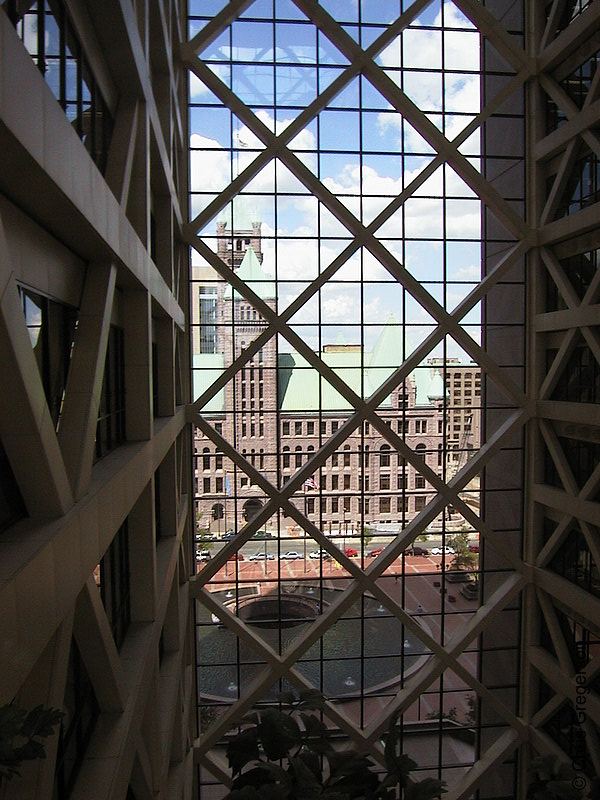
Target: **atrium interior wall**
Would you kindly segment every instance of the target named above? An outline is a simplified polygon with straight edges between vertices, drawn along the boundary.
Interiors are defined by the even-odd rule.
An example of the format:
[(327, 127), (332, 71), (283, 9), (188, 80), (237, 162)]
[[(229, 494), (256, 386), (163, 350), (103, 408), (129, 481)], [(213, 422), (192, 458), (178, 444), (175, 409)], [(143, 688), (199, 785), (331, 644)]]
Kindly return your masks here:
[(189, 427), (186, 422), (189, 376), (186, 328), (189, 251), (179, 238), (187, 201), (186, 77), (172, 53), (185, 34), (186, 8), (179, 0), (95, 3), (84, 0), (17, 2), (0, 2), (0, 439), (0, 642), (0, 707), (12, 703), (29, 710), (40, 704), (64, 710), (62, 725), (46, 741), (46, 758), (23, 764), (20, 777), (0, 782), (2, 800), (191, 797), (193, 771), (190, 744), (195, 736), (192, 631), (187, 582), (193, 568)]

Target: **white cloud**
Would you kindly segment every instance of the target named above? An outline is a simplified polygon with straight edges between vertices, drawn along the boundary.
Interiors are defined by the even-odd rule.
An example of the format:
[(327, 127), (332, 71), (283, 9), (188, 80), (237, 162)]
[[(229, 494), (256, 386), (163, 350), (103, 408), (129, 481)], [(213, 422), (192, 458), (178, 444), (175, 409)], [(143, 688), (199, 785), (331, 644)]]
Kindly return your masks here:
[(346, 294), (341, 293), (334, 298), (323, 300), (322, 305), (322, 310), (323, 318), (327, 323), (336, 322), (344, 322), (360, 320), (360, 309), (357, 304), (356, 297)]
[[(209, 152), (191, 150), (190, 157), (191, 191), (212, 192), (220, 192), (229, 184), (229, 157), (226, 151), (216, 149)], [(206, 147), (215, 148), (219, 146), (215, 140), (193, 133), (190, 139), (191, 148), (199, 148)]]
[[(203, 96), (212, 94), (210, 90), (194, 73), (190, 71), (189, 76), (189, 85), (190, 101), (197, 102), (203, 99)], [(229, 70), (229, 66), (225, 64), (221, 65), (217, 64), (213, 64), (209, 66), (213, 73), (225, 83), (228, 83)]]
[[(262, 219), (264, 268), (279, 279), (292, 282), (280, 298), (284, 308), (304, 288), (301, 282), (316, 278), (319, 268), (324, 269), (345, 246), (345, 241), (335, 241), (335, 235), (350, 239), (349, 231), (324, 209), (317, 220), (318, 202), (284, 164), (269, 162), (246, 188)], [(362, 173), (352, 157), (322, 183), (358, 217), (362, 192), (362, 215), (366, 225), (425, 167), (429, 159), (413, 156), (402, 178), (389, 176), (375, 166), (363, 166)], [(473, 197), (472, 191), (448, 166), (438, 169), (417, 192), (378, 232), (381, 237), (425, 239), (442, 235), (444, 207), (441, 199), (444, 171), (446, 191), (456, 197)], [(405, 73), (405, 85), (415, 102), (430, 110), (446, 108), (446, 135), (451, 141), (469, 121), (469, 117), (454, 116), (452, 112), (477, 113), (480, 105), (478, 76), (446, 73), (444, 87), (439, 73)], [(192, 147), (217, 148), (206, 152), (191, 152), (192, 188), (214, 194), (226, 187), (233, 176), (250, 164), (265, 145), (244, 125), (234, 131), (234, 143), (241, 147), (232, 166), (230, 153), (209, 136), (192, 135)], [(443, 42), (441, 30), (410, 30), (403, 34), (403, 54), (406, 64), (417, 69), (442, 67), (442, 48), (446, 68), (478, 69), (479, 57), (479, 34), (446, 30)], [(378, 114), (378, 129), (386, 148), (424, 153), (432, 150), (414, 129), (405, 123), (403, 144), (400, 114)], [(447, 203), (445, 224), (450, 236), (470, 238), (479, 235), (480, 219), (479, 203), (458, 200)], [(358, 251), (336, 275), (337, 281), (390, 280), (389, 272), (366, 249), (361, 257)], [(358, 311), (356, 294), (340, 285), (334, 297), (323, 295), (321, 309), (324, 320), (331, 323), (356, 322)], [(363, 310), (368, 319), (382, 319), (397, 308), (397, 295), (376, 286)], [(419, 274), (423, 280), (438, 260), (439, 242), (424, 243), (419, 262)], [(289, 145), (298, 150), (315, 151), (316, 141), (312, 129), (302, 130)], [(478, 280), (480, 267), (470, 260), (450, 275), (455, 280)], [(264, 109), (256, 115), (268, 129), (279, 133), (291, 123), (291, 118), (276, 121)], [(309, 304), (294, 316), (294, 323), (316, 324), (316, 301)], [(444, 5), (445, 22), (463, 26), (464, 19), (451, 2)], [(399, 64), (400, 50), (397, 42), (385, 52), (383, 61), (391, 67)], [(407, 307), (408, 322), (430, 321), (424, 311), (409, 303)], [(315, 173), (317, 164), (315, 152), (299, 153), (299, 157)], [(402, 263), (402, 242), (385, 242), (395, 257)], [(192, 76), (192, 95), (198, 96), (208, 90)], [(478, 154), (478, 132), (470, 141), (468, 152)], [(277, 180), (277, 218), (271, 196)], [(275, 259), (275, 218), (278, 236), (294, 237), (290, 240), (278, 239)], [(308, 237), (316, 237), (318, 230), (324, 238), (319, 245)], [(441, 114), (433, 119), (441, 126)]]
[(481, 265), (474, 264), (472, 265), (464, 266), (453, 272), (451, 276), (452, 280), (469, 281), (478, 281), (481, 276)]

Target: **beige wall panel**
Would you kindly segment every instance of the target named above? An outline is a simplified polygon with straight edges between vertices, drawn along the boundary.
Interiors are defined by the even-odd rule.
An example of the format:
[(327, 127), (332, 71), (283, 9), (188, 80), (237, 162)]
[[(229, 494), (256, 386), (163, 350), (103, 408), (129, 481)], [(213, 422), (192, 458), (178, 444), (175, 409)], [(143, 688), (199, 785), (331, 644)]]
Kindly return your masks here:
[[(17, 692), (24, 675), (31, 669), (64, 614), (72, 607), (87, 578), (106, 550), (119, 526), (130, 511), (184, 424), (184, 413), (181, 409), (175, 416), (164, 421), (153, 442), (120, 448), (97, 465), (88, 494), (67, 516), (55, 521), (33, 523), (26, 519), (11, 527), (10, 534), (4, 533), (0, 542), (0, 605), (9, 611), (15, 607), (15, 625), (2, 622), (2, 641), (13, 642), (16, 633), (16, 649), (11, 646), (0, 648), (0, 703), (10, 700)], [(68, 568), (63, 551), (75, 547), (81, 566), (79, 572), (75, 559), (70, 563), (71, 573), (64, 574)], [(112, 458), (113, 468), (106, 463)]]
[(155, 618), (157, 597), (155, 530), (153, 518), (154, 504), (154, 488), (150, 480), (128, 517), (130, 552), (130, 568), (132, 588), (131, 597), (131, 615), (133, 620), (140, 621), (151, 621)]
[(0, 704), (8, 702), (14, 697), (14, 689), (19, 686), (24, 674), (22, 668), (19, 647), (18, 620), (16, 590), (15, 582), (7, 582), (3, 582), (0, 587), (0, 663), (2, 667), (2, 683), (0, 687)]
[[(42, 704), (54, 708), (61, 708), (64, 693), (72, 631), (72, 615), (68, 614), (47, 645), (21, 689), (16, 702), (23, 708), (30, 709)], [(53, 735), (45, 740), (46, 759), (23, 763), (21, 770), (22, 780), (9, 782), (4, 800), (22, 800), (26, 797), (31, 800), (43, 800), (52, 795), (54, 780), (54, 764), (58, 743), (58, 729)]]
[(80, 302), (85, 273), (85, 262), (79, 258), (30, 218), (24, 214), (4, 197), (0, 195), (0, 216), (2, 217), (7, 244), (16, 281), (71, 306), (77, 307)]
[[(11, 390), (0, 393), (0, 435), (30, 516), (51, 516), (65, 512), (73, 502), (54, 428), (20, 304), (16, 284), (11, 279), (0, 300), (0, 370), (6, 385)], [(0, 253), (4, 250), (2, 230), (0, 226)], [(3, 259), (8, 268), (5, 251)]]
[(113, 264), (92, 264), (88, 271), (66, 388), (59, 438), (63, 455), (75, 497), (80, 498), (88, 487), (93, 463), (96, 429), (102, 389), (116, 272)]
[[(136, 280), (143, 286), (150, 289), (156, 302), (183, 327), (183, 313), (129, 222), (123, 215), (117, 202), (28, 55), (24, 51), (6, 16), (1, 14), (0, 22), (0, 82), (5, 82), (0, 98), (0, 143), (5, 149), (5, 163), (0, 166), (0, 186), (15, 202), (28, 211), (86, 258), (107, 259), (113, 257), (127, 266)], [(24, 84), (10, 80), (16, 69), (23, 75)], [(46, 132), (51, 139), (45, 148), (44, 140)], [(35, 184), (37, 192), (28, 191)], [(28, 103), (20, 102), (25, 94)]]
[[(12, 69), (0, 68), (0, 120), (8, 127), (19, 130), (22, 134), (19, 138), (20, 144), (40, 162), (43, 157), (43, 132), (39, 122), (43, 117), (44, 106), (43, 97), (48, 90), (28, 55), (24, 52), (21, 44), (6, 16), (2, 15), (0, 19), (0, 61), (19, 69), (19, 81), (14, 81)], [(22, 102), (23, 97), (27, 97), (27, 103)], [(27, 180), (25, 174), (22, 179)]]

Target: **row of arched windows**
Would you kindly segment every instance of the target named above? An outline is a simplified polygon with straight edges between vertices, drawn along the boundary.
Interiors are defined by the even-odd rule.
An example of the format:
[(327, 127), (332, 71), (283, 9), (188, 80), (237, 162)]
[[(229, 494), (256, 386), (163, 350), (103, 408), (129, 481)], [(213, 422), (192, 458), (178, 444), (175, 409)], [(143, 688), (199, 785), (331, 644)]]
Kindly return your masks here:
[[(218, 453), (212, 454), (209, 448), (205, 447), (202, 452), (202, 467), (204, 471), (211, 470), (211, 458), (215, 458), (214, 469), (223, 469), (223, 455)], [(303, 462), (303, 455), (306, 455), (306, 461), (310, 458), (315, 449), (311, 444), (305, 450), (298, 444), (293, 452), (294, 458), (294, 467), (299, 468)], [(379, 467), (391, 467), (391, 447), (385, 443), (379, 450)], [(284, 446), (282, 452), (282, 468), (288, 470), (291, 466), (291, 458), (292, 454), (290, 446)], [(351, 467), (351, 458), (350, 445), (345, 445), (342, 454), (344, 467)], [(416, 453), (425, 459), (426, 449), (425, 444), (418, 444), (415, 449)], [(264, 451), (262, 447), (258, 452), (259, 468), (264, 469)], [(369, 459), (369, 448), (366, 447), (363, 454), (363, 465), (367, 467)], [(250, 449), (250, 463), (256, 467), (256, 449)], [(338, 466), (338, 454), (334, 453), (332, 457), (332, 466)], [(245, 458), (247, 453), (245, 448), (242, 452)]]

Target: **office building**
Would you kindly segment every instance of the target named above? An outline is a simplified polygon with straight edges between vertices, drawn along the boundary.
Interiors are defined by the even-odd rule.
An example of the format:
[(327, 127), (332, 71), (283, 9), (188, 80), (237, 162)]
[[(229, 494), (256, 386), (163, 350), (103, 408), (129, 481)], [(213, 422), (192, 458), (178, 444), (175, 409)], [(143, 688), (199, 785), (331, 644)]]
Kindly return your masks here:
[[(274, 346), (262, 348), (257, 359), (236, 374), (236, 380), (204, 412), (204, 416), (262, 474), (277, 483), (278, 465), (282, 484), (347, 420), (351, 406), (336, 391), (320, 382), (305, 359), (289, 352), (276, 353)], [(386, 439), (366, 421), (310, 478), (295, 502), (327, 534), (357, 535), (363, 527), (398, 531), (415, 517), (432, 497), (433, 489), (415, 465), (392, 456)], [(381, 404), (382, 418), (442, 478), (446, 470), (454, 475), (480, 445), (480, 372), (477, 364), (465, 365), (456, 358), (446, 361), (445, 378), (443, 359), (430, 359), (416, 368)], [(216, 273), (207, 269), (198, 271), (191, 308), (195, 347), (193, 358), (194, 397), (199, 397), (215, 380), (245, 348), (246, 343), (267, 327), (265, 321), (239, 294), (227, 289), (220, 291)], [(228, 531), (242, 527), (264, 503), (266, 497), (234, 463), (219, 454), (209, 438), (198, 431), (195, 438), (198, 524), (219, 538)], [(338, 333), (335, 343), (324, 344), (319, 358), (358, 391), (363, 373), (367, 393), (392, 374), (395, 365), (403, 362), (401, 323), (392, 313), (379, 329), (371, 352), (343, 340), (343, 331)], [(274, 310), (276, 306), (276, 284), (262, 267), (261, 228), (257, 221), (227, 237), (225, 223), (218, 224), (217, 253)], [(233, 320), (237, 346), (234, 351), (229, 320)]]

